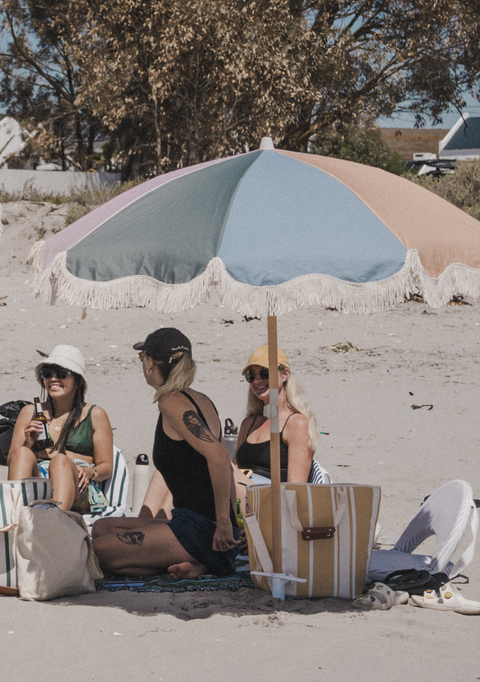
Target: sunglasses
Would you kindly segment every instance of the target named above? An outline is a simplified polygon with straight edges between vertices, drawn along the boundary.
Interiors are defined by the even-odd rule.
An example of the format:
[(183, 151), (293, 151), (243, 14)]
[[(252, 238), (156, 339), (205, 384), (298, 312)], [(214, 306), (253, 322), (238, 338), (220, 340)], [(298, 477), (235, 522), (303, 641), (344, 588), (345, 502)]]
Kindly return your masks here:
[(145, 358), (146, 353), (145, 351), (141, 351), (138, 353), (140, 361), (143, 362), (144, 356)]
[(265, 381), (268, 381), (269, 377), (269, 370), (265, 368), (263, 368), (258, 372), (256, 372), (252, 370), (247, 371), (245, 374), (245, 378), (248, 383), (253, 383), (257, 374), (259, 374), (260, 378)]
[(55, 375), (58, 379), (63, 380), (72, 374), (71, 371), (55, 365), (50, 366), (44, 366), (40, 371), (40, 376), (44, 379), (51, 379)]

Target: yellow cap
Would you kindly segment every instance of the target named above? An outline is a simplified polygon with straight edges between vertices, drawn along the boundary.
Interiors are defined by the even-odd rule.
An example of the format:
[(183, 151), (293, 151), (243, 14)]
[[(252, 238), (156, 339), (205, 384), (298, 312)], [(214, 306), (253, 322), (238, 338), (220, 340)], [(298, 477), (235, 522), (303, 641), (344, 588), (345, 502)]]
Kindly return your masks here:
[[(250, 366), (257, 365), (268, 369), (269, 365), (268, 356), (268, 345), (263, 345), (251, 353), (248, 360), (247, 366), (243, 369), (242, 374), (243, 376), (247, 372)], [(279, 348), (277, 348), (277, 355), (278, 365), (281, 365), (290, 369), (288, 359), (285, 353)]]

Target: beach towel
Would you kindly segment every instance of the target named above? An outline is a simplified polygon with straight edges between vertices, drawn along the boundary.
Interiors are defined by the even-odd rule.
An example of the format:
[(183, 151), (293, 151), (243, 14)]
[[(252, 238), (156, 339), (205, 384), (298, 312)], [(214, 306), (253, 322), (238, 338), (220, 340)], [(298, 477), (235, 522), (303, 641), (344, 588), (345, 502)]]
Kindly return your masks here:
[(243, 587), (254, 588), (256, 587), (250, 576), (247, 563), (237, 558), (235, 573), (229, 576), (202, 575), (194, 579), (174, 580), (166, 573), (141, 578), (120, 576), (111, 574), (105, 574), (103, 579), (96, 581), (96, 591), (110, 591), (114, 592), (123, 590), (139, 592), (153, 592), (157, 593), (166, 592), (177, 593), (199, 591), (217, 591), (221, 590), (236, 591)]

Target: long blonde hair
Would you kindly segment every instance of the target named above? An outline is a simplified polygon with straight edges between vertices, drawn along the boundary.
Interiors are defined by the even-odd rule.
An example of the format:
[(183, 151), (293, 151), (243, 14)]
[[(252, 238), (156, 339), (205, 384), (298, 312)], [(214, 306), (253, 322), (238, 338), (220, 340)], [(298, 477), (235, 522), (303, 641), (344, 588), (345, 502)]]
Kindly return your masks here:
[(156, 361), (152, 359), (165, 380), (165, 383), (156, 390), (153, 403), (158, 402), (161, 398), (170, 393), (177, 391), (184, 391), (194, 382), (196, 371), (196, 363), (190, 356), (185, 353), (177, 353), (172, 356), (173, 365), (170, 370), (169, 364), (165, 361)]
[[(308, 428), (308, 445), (314, 453), (318, 444), (318, 428), (316, 418), (308, 406), (305, 395), (292, 374), (289, 377), (283, 384), (287, 407), (294, 412), (302, 414), (307, 417), (309, 425)], [(247, 412), (246, 416), (254, 416), (263, 415), (264, 404), (253, 392), (249, 385), (247, 403)], [(285, 369), (282, 365), (278, 369)]]

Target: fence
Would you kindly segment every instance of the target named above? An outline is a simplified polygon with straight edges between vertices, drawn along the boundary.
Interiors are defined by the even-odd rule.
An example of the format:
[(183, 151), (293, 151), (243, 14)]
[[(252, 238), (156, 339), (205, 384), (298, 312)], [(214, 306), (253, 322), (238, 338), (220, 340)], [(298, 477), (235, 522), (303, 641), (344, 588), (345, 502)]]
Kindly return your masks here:
[(26, 194), (30, 191), (37, 191), (43, 194), (68, 195), (75, 191), (86, 190), (98, 191), (106, 184), (114, 184), (120, 180), (120, 174), (60, 171), (38, 171), (28, 170), (0, 169), (0, 188), (7, 192), (22, 194)]

